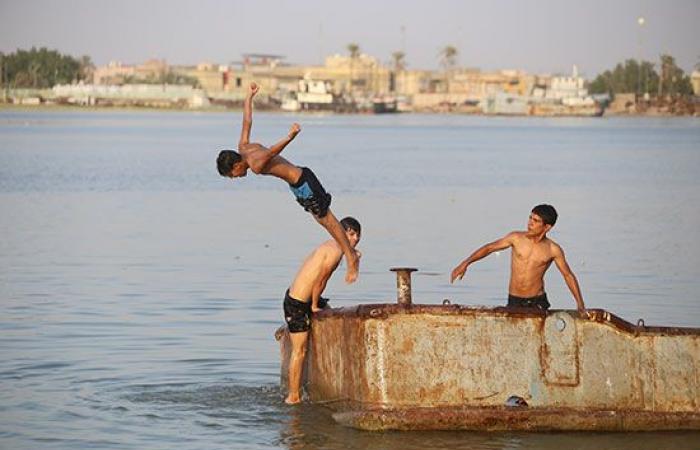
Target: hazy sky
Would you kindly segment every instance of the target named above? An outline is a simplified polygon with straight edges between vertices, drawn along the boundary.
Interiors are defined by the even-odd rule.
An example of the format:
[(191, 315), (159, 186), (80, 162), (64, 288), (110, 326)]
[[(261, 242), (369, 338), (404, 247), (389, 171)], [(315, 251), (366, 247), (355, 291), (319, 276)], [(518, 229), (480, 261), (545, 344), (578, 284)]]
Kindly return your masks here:
[[(458, 48), (458, 65), (486, 70), (518, 68), (534, 73), (568, 73), (574, 63), (589, 78), (627, 58), (642, 58), (656, 62), (661, 53), (670, 53), (687, 73), (700, 61), (700, 0), (386, 0), (249, 0), (0, 0), (0, 51), (7, 52), (44, 46), (75, 56), (89, 55), (98, 66), (113, 60), (129, 64), (139, 63), (151, 58), (161, 58), (172, 64), (194, 64), (205, 61), (220, 63), (240, 61), (242, 53), (268, 53), (284, 55), (287, 62), (295, 64), (321, 64), (324, 55), (347, 52), (346, 45), (352, 42), (358, 43), (362, 51), (387, 62), (394, 51), (403, 50), (410, 69), (438, 69), (439, 50), (450, 44)], [(647, 20), (642, 27), (637, 20), (641, 15)]]

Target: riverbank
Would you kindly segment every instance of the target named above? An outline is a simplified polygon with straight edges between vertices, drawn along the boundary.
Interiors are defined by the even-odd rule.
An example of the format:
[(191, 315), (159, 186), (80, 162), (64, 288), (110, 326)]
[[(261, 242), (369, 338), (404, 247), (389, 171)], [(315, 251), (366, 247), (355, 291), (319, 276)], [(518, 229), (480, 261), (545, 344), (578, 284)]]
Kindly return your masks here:
[[(86, 111), (90, 112), (117, 111), (133, 112), (138, 111), (166, 111), (179, 112), (183, 111), (202, 112), (235, 112), (242, 111), (242, 105), (230, 106), (215, 104), (203, 107), (186, 107), (175, 105), (81, 105), (60, 103), (17, 104), (0, 102), (0, 111)], [(639, 110), (630, 107), (616, 110), (609, 108), (604, 111), (602, 116), (615, 117), (700, 117), (700, 107), (693, 110), (665, 107), (650, 107)], [(398, 114), (463, 115), (510, 117), (541, 117), (546, 118), (587, 116), (591, 114), (579, 115), (574, 113), (564, 114), (540, 114), (536, 112), (532, 114), (493, 115), (484, 113), (474, 107), (457, 107), (451, 108), (443, 107), (402, 112)], [(340, 113), (329, 111), (299, 111), (298, 114), (327, 115), (361, 115), (374, 114), (371, 112)], [(256, 110), (261, 111), (285, 114), (290, 113), (279, 108), (264, 104), (256, 105)]]

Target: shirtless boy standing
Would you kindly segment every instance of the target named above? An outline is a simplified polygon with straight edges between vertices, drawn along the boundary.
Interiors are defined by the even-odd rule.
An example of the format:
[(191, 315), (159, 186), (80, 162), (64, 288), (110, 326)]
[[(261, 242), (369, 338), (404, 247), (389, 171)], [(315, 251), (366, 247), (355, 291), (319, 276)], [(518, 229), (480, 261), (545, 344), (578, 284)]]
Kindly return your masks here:
[(548, 238), (545, 234), (555, 225), (557, 218), (557, 211), (550, 205), (543, 204), (533, 208), (529, 217), (527, 231), (515, 231), (498, 240), (484, 245), (455, 267), (451, 274), (451, 284), (456, 279), (462, 279), (469, 265), (481, 259), (494, 252), (511, 247), (511, 274), (509, 286), (508, 306), (531, 307), (546, 310), (550, 307), (544, 287), (544, 275), (553, 260), (561, 273), (576, 302), (578, 311), (583, 317), (587, 315), (577, 279), (566, 261), (562, 248), (555, 242)]
[(253, 98), (260, 88), (255, 83), (251, 83), (244, 104), (244, 113), (241, 134), (238, 146), (238, 152), (231, 150), (224, 150), (219, 153), (217, 160), (217, 168), (220, 175), (234, 179), (246, 176), (249, 167), (256, 174), (275, 176), (287, 182), (299, 203), (325, 228), (338, 244), (346, 258), (347, 266), (345, 281), (350, 284), (357, 279), (359, 268), (359, 258), (350, 244), (342, 227), (330, 209), (331, 195), (327, 193), (312, 171), (305, 167), (298, 167), (279, 155), (284, 149), (302, 130), (297, 123), (292, 125), (287, 136), (269, 148), (257, 143), (249, 143), (252, 124)]
[[(309, 331), (311, 326), (311, 314), (321, 309), (319, 302), (328, 280), (337, 267), (342, 256), (342, 251), (337, 241), (329, 240), (319, 246), (305, 259), (294, 280), (285, 294), (283, 308), (292, 346), (288, 376), (289, 390), (285, 402), (289, 404), (295, 404), (301, 402), (301, 381)], [(339, 221), (353, 250), (359, 242), (361, 235), (361, 226), (357, 220), (351, 217), (347, 217)]]

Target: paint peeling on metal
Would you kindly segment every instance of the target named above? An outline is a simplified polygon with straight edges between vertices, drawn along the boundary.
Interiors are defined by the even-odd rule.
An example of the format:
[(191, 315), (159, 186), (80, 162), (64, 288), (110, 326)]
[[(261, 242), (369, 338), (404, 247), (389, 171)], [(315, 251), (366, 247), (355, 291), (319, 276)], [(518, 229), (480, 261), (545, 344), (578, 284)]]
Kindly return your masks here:
[[(447, 305), (379, 304), (324, 310), (314, 316), (308, 355), (307, 390), (312, 401), (327, 403), (340, 423), (364, 429), (580, 430), (641, 430), (700, 429), (700, 329), (633, 325), (606, 311), (594, 309), (592, 320), (583, 319), (574, 311), (552, 311), (548, 313), (520, 309), (467, 307), (452, 303)], [(504, 409), (504, 403), (512, 394), (526, 399), (529, 407)], [(286, 368), (285, 333), (277, 333), (280, 337), (282, 366)]]

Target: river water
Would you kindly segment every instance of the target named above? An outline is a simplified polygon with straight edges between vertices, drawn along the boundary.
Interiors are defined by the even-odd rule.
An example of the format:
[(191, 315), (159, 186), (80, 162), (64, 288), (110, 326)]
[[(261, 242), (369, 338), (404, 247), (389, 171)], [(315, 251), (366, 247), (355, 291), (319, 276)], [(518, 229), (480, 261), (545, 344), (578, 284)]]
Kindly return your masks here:
[[(325, 408), (311, 404), (287, 408), (280, 393), (278, 348), (272, 333), (282, 322), (281, 299), (305, 254), (329, 236), (300, 208), (280, 180), (252, 175), (234, 181), (218, 176), (214, 162), (219, 149), (236, 146), (241, 116), (237, 113), (0, 110), (0, 449), (215, 449), (224, 448), (343, 449), (347, 448), (420, 449), (700, 448), (699, 433), (557, 433), (553, 434), (449, 432), (367, 433), (336, 425)], [(389, 267), (410, 266), (421, 269), (413, 278), (413, 302), (435, 304), (448, 297), (455, 304), (496, 306), (505, 303), (510, 254), (498, 253), (474, 265), (461, 283), (449, 285), (449, 271), (479, 245), (525, 227), (530, 208), (543, 201), (557, 206), (560, 220), (549, 235), (562, 245), (589, 307), (606, 309), (633, 323), (643, 317), (647, 325), (700, 327), (700, 121), (696, 118), (652, 119), (646, 118), (492, 118), (444, 115), (345, 116), (258, 114), (255, 118), (253, 139), (268, 144), (285, 135), (291, 122), (300, 121), (303, 131), (284, 153), (292, 162), (312, 167), (334, 198), (332, 208), (338, 217), (353, 215), (363, 224), (361, 276), (357, 284), (344, 285), (342, 265), (326, 290), (333, 306), (395, 301), (395, 278)], [(545, 278), (552, 308), (573, 308), (575, 304), (554, 266)]]

